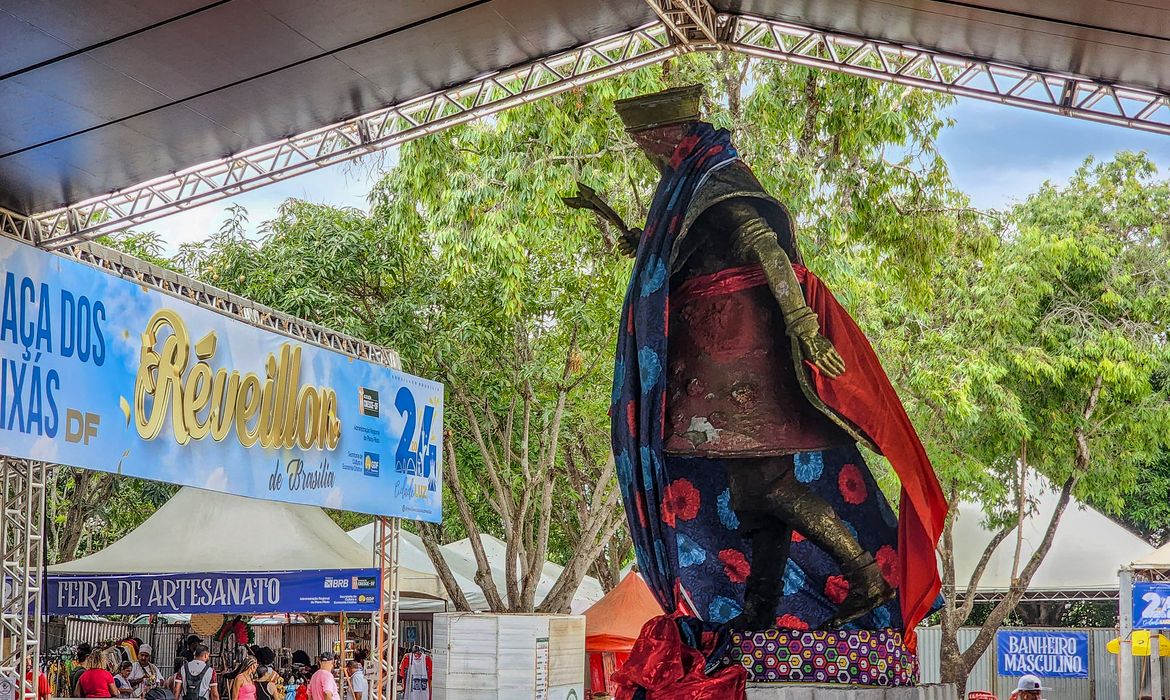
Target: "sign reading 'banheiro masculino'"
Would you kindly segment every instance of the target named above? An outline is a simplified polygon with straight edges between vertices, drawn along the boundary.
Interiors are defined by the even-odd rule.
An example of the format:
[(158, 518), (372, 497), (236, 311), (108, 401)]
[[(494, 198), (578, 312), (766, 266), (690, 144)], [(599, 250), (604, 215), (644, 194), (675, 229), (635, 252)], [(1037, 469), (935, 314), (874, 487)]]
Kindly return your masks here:
[(252, 326), (88, 266), (10, 240), (0, 239), (0, 454), (64, 464), (253, 497), (437, 522), (441, 519), (442, 385)]
[(1088, 678), (1088, 635), (1084, 632), (1002, 630), (997, 633), (997, 652), (999, 674), (1003, 676), (1019, 676), (1030, 674), (1045, 678)]

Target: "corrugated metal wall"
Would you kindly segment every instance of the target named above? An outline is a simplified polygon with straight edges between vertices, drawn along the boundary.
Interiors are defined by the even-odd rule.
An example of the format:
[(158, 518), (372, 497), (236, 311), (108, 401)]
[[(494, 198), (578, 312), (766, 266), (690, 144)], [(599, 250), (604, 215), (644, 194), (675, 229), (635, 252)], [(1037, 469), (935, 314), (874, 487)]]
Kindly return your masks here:
[[(1048, 629), (1055, 631), (1083, 631), (1089, 633), (1089, 679), (1045, 679), (1045, 685), (1054, 688), (1047, 696), (1064, 700), (1114, 700), (1118, 698), (1118, 681), (1117, 656), (1106, 651), (1106, 644), (1118, 634), (1113, 629), (1070, 628), (1002, 628), (1008, 630), (1042, 631)], [(972, 670), (968, 683), (967, 691), (986, 690), (1006, 699), (1016, 687), (1017, 678), (997, 675), (995, 642), (993, 641)], [(940, 661), (941, 628), (936, 627), (919, 629), (919, 653), (922, 683), (939, 683), (941, 674)], [(1135, 684), (1135, 698), (1138, 687), (1149, 688), (1149, 670), (1146, 659), (1135, 659), (1135, 668), (1140, 669), (1140, 679)], [(973, 643), (978, 633), (978, 628), (963, 628), (958, 632), (960, 649), (966, 649)], [(1163, 678), (1166, 678), (1167, 661), (1162, 658)], [(1170, 677), (1164, 687), (1170, 690)]]

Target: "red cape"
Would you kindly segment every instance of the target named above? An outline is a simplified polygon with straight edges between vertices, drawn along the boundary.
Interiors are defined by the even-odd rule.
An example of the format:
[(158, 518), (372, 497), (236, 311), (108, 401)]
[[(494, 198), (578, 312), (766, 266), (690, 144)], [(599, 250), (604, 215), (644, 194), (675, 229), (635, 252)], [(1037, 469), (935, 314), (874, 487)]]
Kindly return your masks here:
[(808, 362), (815, 392), (828, 407), (860, 429), (891, 463), (902, 484), (899, 510), (898, 543), (900, 575), (899, 594), (906, 639), (913, 646), (915, 627), (930, 611), (941, 589), (935, 551), (947, 513), (948, 506), (927, 455), (898, 397), (865, 335), (823, 282), (801, 265), (793, 265), (808, 304), (818, 316), (822, 335), (832, 342), (844, 360), (846, 371), (834, 380), (823, 376)]

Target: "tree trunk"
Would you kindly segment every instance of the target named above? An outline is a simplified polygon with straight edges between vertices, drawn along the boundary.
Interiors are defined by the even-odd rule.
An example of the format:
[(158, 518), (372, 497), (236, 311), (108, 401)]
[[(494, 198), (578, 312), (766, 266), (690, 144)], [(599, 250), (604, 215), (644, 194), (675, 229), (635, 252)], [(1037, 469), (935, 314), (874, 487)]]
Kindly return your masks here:
[(419, 523), (419, 535), (442, 583), (457, 611), (466, 612), (471, 612), (472, 608), (462, 590), (459, 586), (450, 568), (442, 554), (436, 531), (437, 527), (430, 523)]

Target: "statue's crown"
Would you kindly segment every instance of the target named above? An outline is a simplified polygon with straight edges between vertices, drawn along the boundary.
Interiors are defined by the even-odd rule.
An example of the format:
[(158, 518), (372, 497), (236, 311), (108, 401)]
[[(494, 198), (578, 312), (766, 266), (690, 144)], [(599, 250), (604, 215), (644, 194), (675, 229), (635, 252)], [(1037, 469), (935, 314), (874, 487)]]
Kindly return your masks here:
[(696, 84), (682, 87), (674, 88), (655, 93), (615, 101), (614, 108), (623, 122), (627, 131), (635, 131), (700, 119), (700, 104), (704, 86)]

